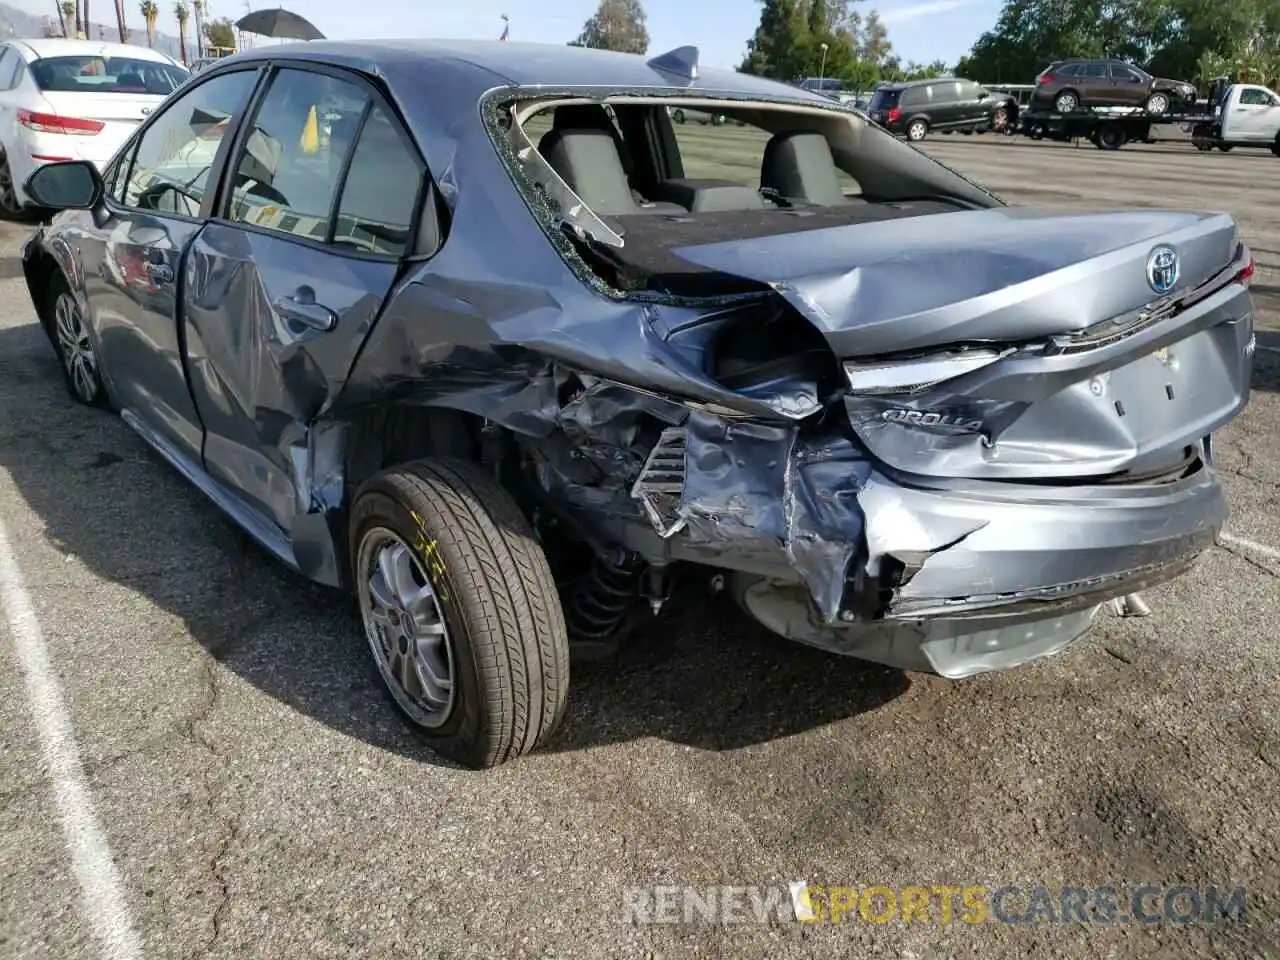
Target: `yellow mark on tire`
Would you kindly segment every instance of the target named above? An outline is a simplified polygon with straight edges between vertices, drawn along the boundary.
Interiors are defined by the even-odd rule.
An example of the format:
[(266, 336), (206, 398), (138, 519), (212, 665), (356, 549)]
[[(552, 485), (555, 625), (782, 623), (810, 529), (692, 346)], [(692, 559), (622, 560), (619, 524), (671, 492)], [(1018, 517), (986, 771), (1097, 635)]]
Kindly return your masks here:
[(418, 529), (413, 546), (423, 562), (425, 570), (432, 587), (440, 598), (447, 601), (450, 599), (445, 580), (447, 569), (440, 551), (438, 540), (430, 535), (424, 519), (415, 511), (411, 511), (411, 515)]

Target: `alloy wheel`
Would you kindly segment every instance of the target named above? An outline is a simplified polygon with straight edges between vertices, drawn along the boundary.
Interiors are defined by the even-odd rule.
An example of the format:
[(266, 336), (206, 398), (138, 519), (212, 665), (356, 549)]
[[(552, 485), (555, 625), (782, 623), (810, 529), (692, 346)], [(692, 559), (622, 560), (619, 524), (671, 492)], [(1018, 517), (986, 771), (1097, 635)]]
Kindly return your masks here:
[(92, 404), (97, 398), (99, 388), (98, 365), (96, 355), (84, 324), (79, 307), (71, 293), (64, 291), (57, 296), (54, 309), (54, 325), (62, 361), (76, 396), (86, 404)]
[(1163, 114), (1169, 109), (1169, 99), (1163, 94), (1154, 94), (1149, 99), (1147, 105), (1148, 112), (1154, 114)]
[(915, 121), (908, 127), (908, 136), (911, 141), (919, 141), (924, 139), (927, 133), (927, 125), (922, 121)]
[(455, 674), (452, 645), (440, 601), (415, 553), (398, 535), (381, 526), (367, 531), (358, 550), (358, 589), (364, 627), (376, 664), (393, 697), (415, 723), (427, 729), (440, 727), (448, 720), (455, 700), (454, 685)]
[(1055, 102), (1055, 105), (1059, 113), (1069, 113), (1074, 112), (1079, 102), (1073, 93), (1064, 93), (1059, 95)]

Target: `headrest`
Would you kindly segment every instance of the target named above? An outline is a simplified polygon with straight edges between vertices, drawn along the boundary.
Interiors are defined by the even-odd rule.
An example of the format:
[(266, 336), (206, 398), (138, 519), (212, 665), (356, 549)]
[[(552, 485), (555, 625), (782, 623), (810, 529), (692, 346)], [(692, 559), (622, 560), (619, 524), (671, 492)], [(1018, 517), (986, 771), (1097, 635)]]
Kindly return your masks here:
[(580, 129), (593, 129), (611, 131), (615, 130), (613, 122), (601, 104), (573, 104), (559, 107), (554, 111), (553, 122), (553, 130)]
[(761, 186), (773, 189), (784, 198), (798, 199), (822, 206), (838, 205), (846, 202), (828, 142), (822, 134), (815, 132), (782, 132), (774, 135), (767, 143), (762, 161)]

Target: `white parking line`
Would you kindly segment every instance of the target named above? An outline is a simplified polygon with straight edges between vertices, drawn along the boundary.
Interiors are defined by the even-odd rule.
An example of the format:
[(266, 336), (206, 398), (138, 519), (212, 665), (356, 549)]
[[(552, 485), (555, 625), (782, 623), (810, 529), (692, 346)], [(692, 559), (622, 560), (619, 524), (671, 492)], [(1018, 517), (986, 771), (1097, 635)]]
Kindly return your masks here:
[(1280, 563), (1280, 550), (1270, 546), (1224, 532), (1220, 532), (1218, 536), (1219, 541), (1257, 554)]
[(53, 783), (53, 791), (73, 871), (79, 884), (91, 929), (109, 960), (133, 960), (142, 956), (141, 943), (130, 918), (121, 878), (95, 814), (92, 796), (82, 767), (61, 688), (51, 664), (43, 634), (4, 526), (0, 521), (0, 606), (9, 626), (45, 762)]

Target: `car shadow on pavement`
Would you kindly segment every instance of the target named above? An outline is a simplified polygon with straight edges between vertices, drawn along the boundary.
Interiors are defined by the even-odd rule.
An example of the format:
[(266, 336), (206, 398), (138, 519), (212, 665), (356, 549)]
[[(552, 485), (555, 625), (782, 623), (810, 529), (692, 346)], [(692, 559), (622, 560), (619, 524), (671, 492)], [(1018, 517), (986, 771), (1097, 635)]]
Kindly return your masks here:
[[(43, 529), (43, 539), (68, 561), (82, 563), (90, 577), (125, 587), (183, 623), (185, 630), (163, 634), (154, 627), (139, 626), (138, 646), (198, 642), (227, 670), (288, 707), (377, 747), (431, 762), (438, 759), (395, 713), (373, 665), (353, 603), (340, 592), (316, 585), (291, 572), (262, 550), (115, 416), (76, 405), (67, 397), (53, 353), (37, 325), (0, 329), (0, 464)], [(781, 641), (752, 623), (725, 599), (678, 614), (673, 611), (642, 626), (618, 659), (574, 667), (565, 725), (548, 750), (573, 750), (653, 736), (708, 750), (732, 749), (794, 734), (877, 708), (908, 688), (905, 674)], [(37, 563), (23, 545), (33, 534), (16, 531), (20, 563)], [(135, 607), (147, 625), (158, 622)]]

